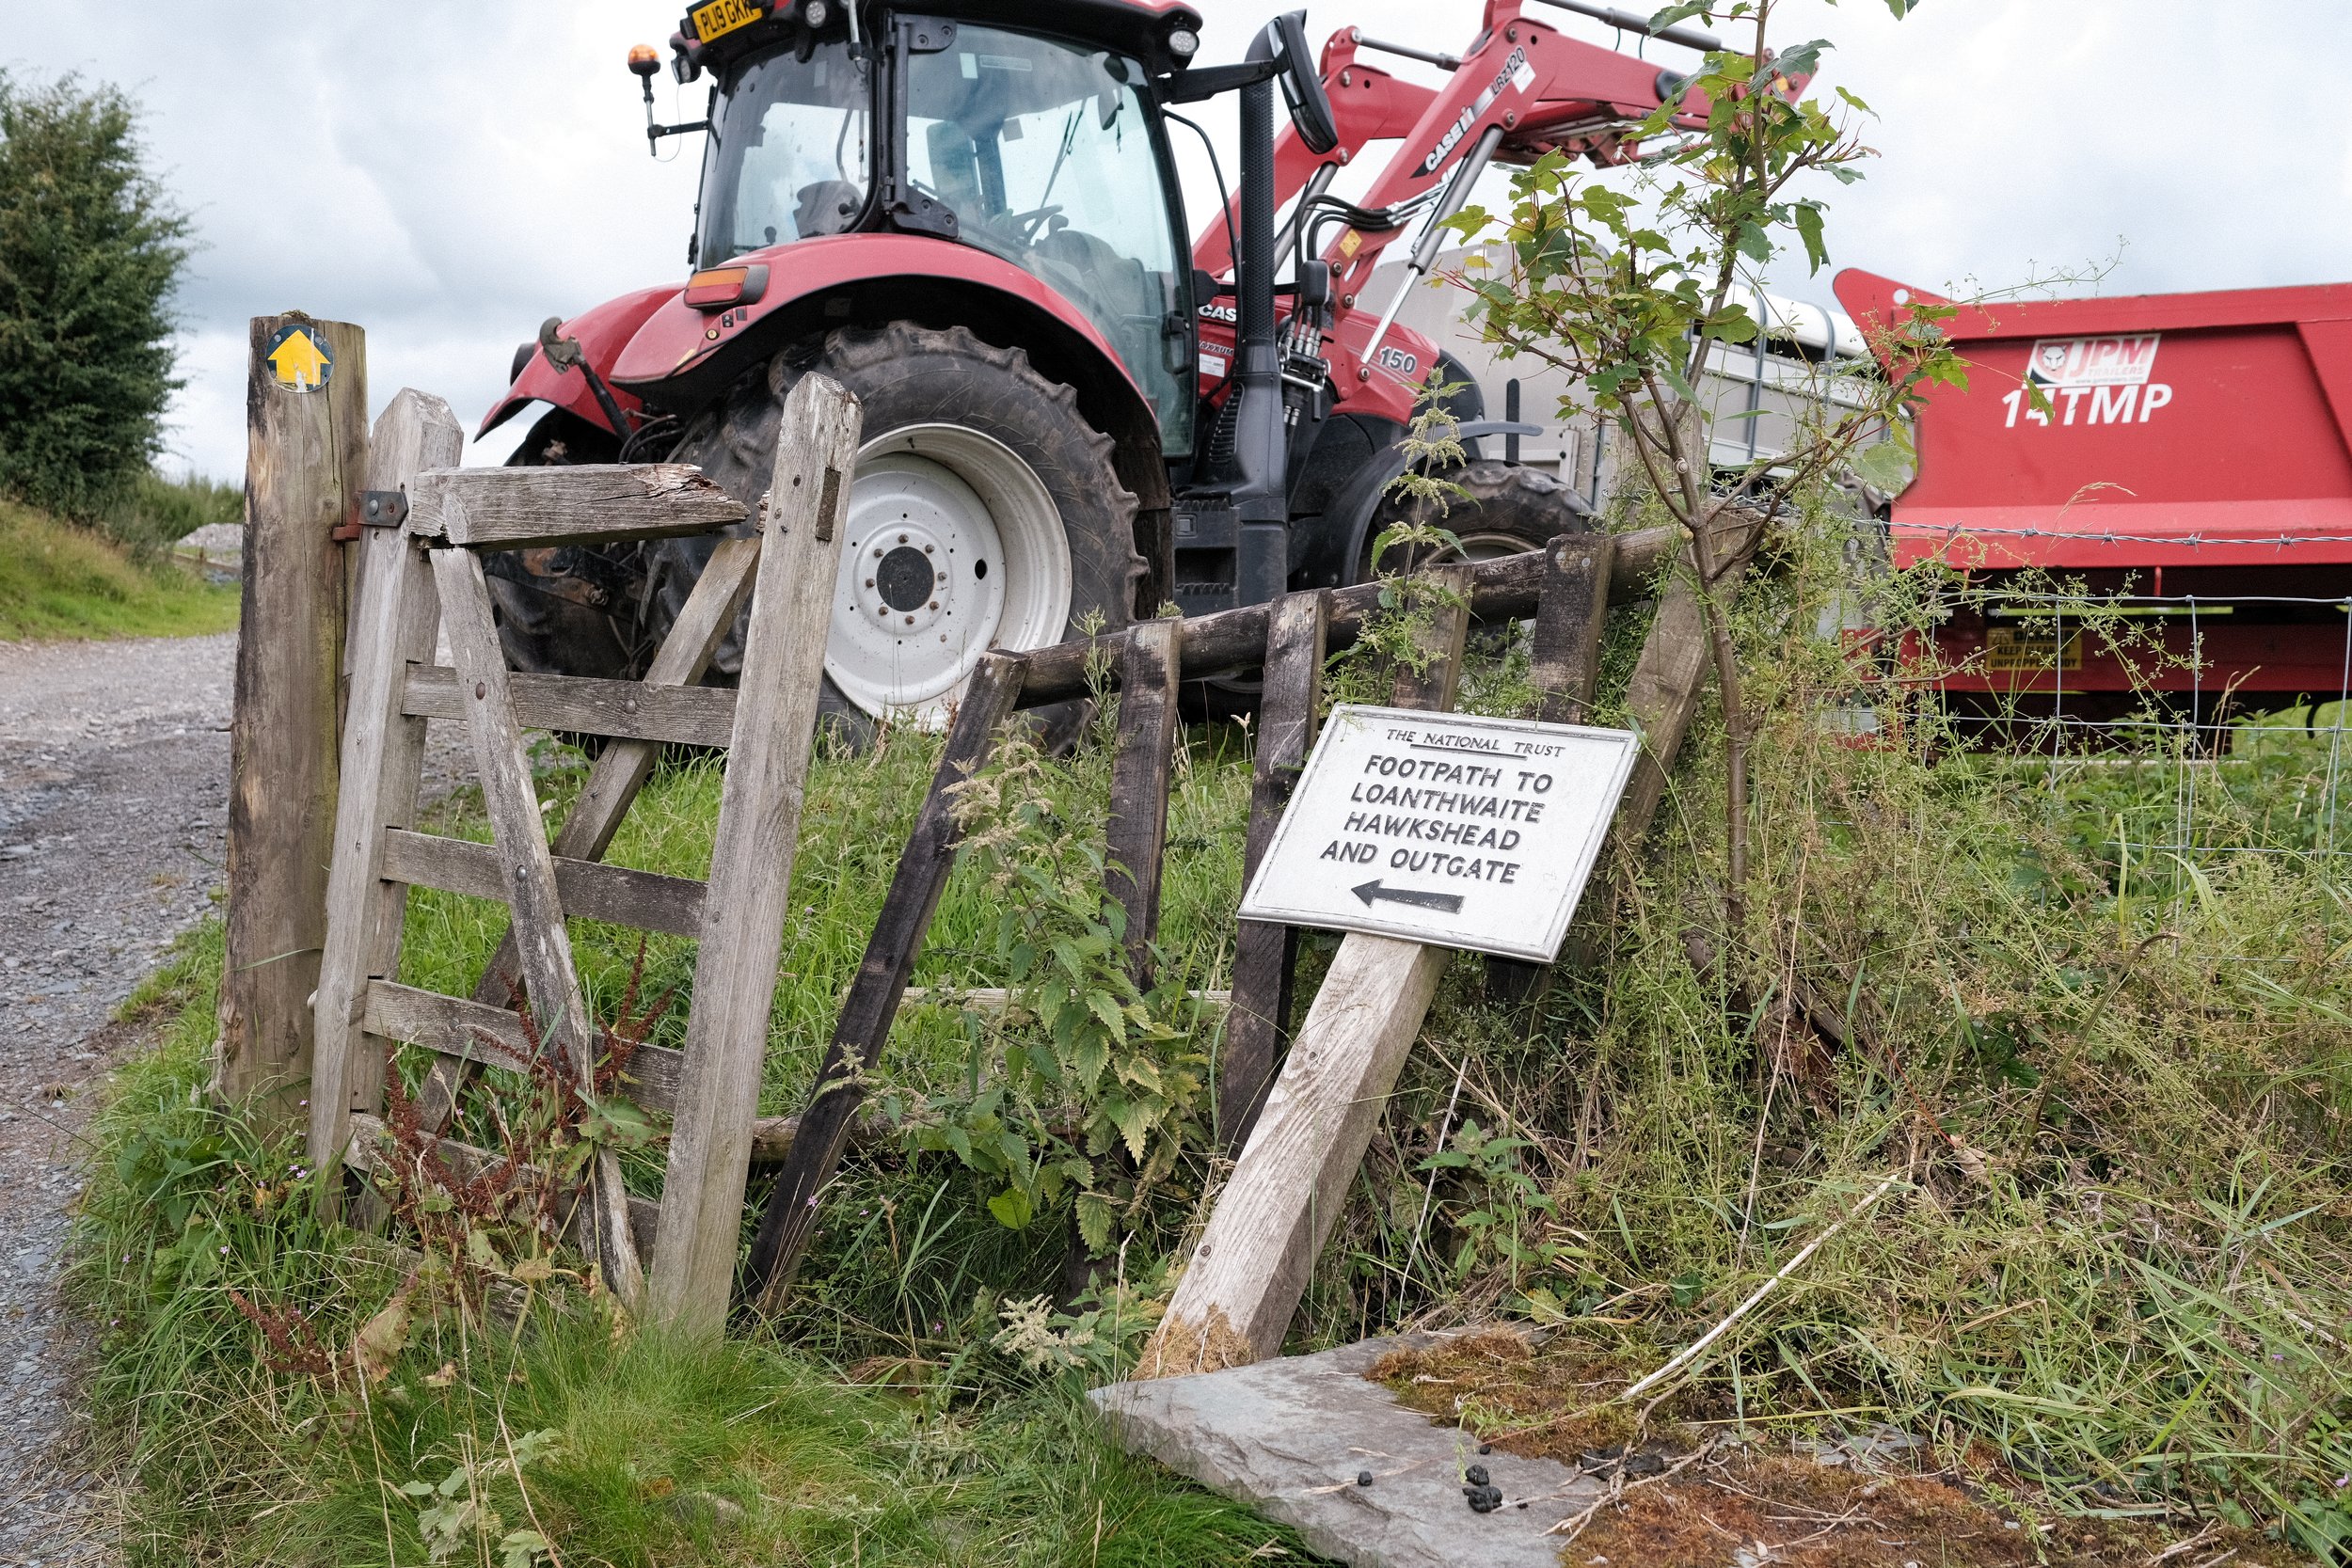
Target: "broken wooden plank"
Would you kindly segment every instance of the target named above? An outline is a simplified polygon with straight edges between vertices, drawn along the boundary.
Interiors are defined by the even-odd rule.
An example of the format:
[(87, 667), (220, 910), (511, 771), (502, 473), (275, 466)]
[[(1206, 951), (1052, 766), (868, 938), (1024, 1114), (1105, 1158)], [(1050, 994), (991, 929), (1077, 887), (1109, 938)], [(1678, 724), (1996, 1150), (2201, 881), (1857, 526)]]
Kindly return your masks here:
[[(527, 728), (703, 747), (723, 747), (732, 732), (737, 695), (733, 689), (517, 673), (510, 676), (518, 721)], [(421, 664), (409, 672), (402, 711), (427, 718), (462, 719), (466, 702), (453, 669)]]
[[(410, 660), (431, 657), (439, 621), (431, 570), (416, 544), (397, 529), (366, 528), (356, 547), (359, 555), (358, 603), (352, 626), (352, 685), (343, 736), (326, 894), (326, 942), (311, 1006), (316, 1044), (310, 1086), (309, 1146), (312, 1162), (321, 1165), (348, 1144), (350, 1114), (379, 1109), (383, 1091), (381, 1059), (362, 1045), (359, 1022), (368, 980), (397, 970), (406, 890), (381, 866), (386, 830), (414, 821), (425, 738), (423, 721), (405, 718), (397, 710), (403, 677)], [(411, 474), (457, 459), (463, 432), (445, 402), (403, 388), (376, 423), (367, 479), (369, 489), (396, 490)]]
[(782, 411), (755, 591), (746, 630), (739, 698), (723, 789), (705, 927), (698, 949), (686, 1052), (663, 1189), (663, 1227), (648, 1297), (654, 1318), (690, 1335), (717, 1335), (723, 1329), (735, 1272), (750, 1154), (750, 1126), (756, 1111), (830, 621), (863, 414), (857, 397), (826, 376), (811, 372), (794, 388)]
[(777, 1309), (814, 1232), (818, 1196), (835, 1170), (864, 1095), (858, 1076), (879, 1059), (950, 871), (962, 832), (955, 816), (956, 790), (983, 766), (1022, 687), (1022, 656), (993, 653), (983, 657), (966, 685), (934, 779), (915, 819), (803, 1115), (806, 1134), (771, 1192), (746, 1266), (746, 1295), (764, 1313)]
[(1130, 629), (1120, 659), (1120, 705), (1105, 844), (1107, 890), (1125, 912), (1124, 941), (1130, 971), (1146, 988), (1150, 985), (1152, 943), (1156, 940), (1173, 749), (1179, 726), (1178, 688), (1183, 622), (1171, 618), (1140, 622)]
[[(506, 892), (522, 973), (537, 1028), (549, 1050), (563, 1045), (581, 1087), (593, 1089), (598, 1035), (584, 1006), (523, 736), (513, 710), (506, 669), (480, 556), (469, 548), (441, 548), (429, 552), (441, 602), (443, 627), (461, 678), (471, 696), (467, 716), (486, 811), (507, 878)], [(628, 1219), (627, 1196), (615, 1152), (599, 1148), (589, 1183), (595, 1244), (587, 1249), (602, 1267), (606, 1285), (633, 1309), (643, 1295), (642, 1267)]]
[[(1143, 1353), (1137, 1377), (1175, 1376), (1248, 1363), (1276, 1354), (1324, 1243), (1335, 1222), (1453, 950), (1362, 933), (1346, 935), (1172, 1294), (1167, 1313)], [(1420, 672), (1400, 661), (1394, 679), (1400, 704), (1440, 712), (1454, 703), (1469, 618), (1468, 564), (1455, 563), (1429, 570), (1456, 594), (1435, 606), (1415, 630), (1416, 643), (1432, 658)]]
[[(596, 920), (676, 936), (699, 936), (707, 899), (705, 884), (693, 879), (565, 857), (552, 857), (557, 889), (564, 916)], [(385, 832), (382, 875), (392, 880), (503, 901), (511, 874), (495, 846), (391, 828)]]
[[(1265, 649), (1242, 885), (1248, 888), (1266, 850), (1313, 741), (1327, 642), (1329, 591), (1315, 590), (1286, 595), (1273, 606)], [(1232, 969), (1232, 998), (1216, 1072), (1218, 1142), (1228, 1149), (1243, 1147), (1271, 1083), (1277, 1053), (1290, 1026), (1297, 938), (1295, 927), (1243, 920), (1238, 926)]]
[(408, 530), (419, 536), (454, 546), (494, 549), (576, 544), (615, 544), (634, 540), (708, 532), (744, 518), (745, 508), (691, 465), (666, 463), (443, 468), (421, 474), (410, 488)]
[[(646, 687), (691, 686), (701, 679), (751, 588), (760, 543), (756, 536), (721, 540), (645, 673)], [(587, 781), (556, 834), (551, 849), (559, 857), (590, 861), (601, 859), (660, 754), (658, 742), (623, 739), (608, 744), (596, 756)], [(420, 1119), (425, 1130), (437, 1132), (448, 1123), (470, 1073), (465, 1062), (437, 1062), (420, 1092)], [(496, 1006), (505, 1003), (519, 974), (511, 927), (473, 989), (473, 1000)]]

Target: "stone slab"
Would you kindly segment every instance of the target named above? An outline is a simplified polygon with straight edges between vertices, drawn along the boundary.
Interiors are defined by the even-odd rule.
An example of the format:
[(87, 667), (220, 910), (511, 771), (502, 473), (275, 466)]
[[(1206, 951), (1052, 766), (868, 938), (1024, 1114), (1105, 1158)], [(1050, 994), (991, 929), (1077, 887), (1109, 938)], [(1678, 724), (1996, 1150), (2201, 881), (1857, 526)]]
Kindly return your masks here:
[[(1196, 1375), (1109, 1386), (1088, 1395), (1104, 1414), (1114, 1441), (1296, 1530), (1310, 1548), (1358, 1568), (1558, 1568), (1563, 1540), (1545, 1532), (1600, 1495), (1602, 1483), (1554, 1461), (1480, 1453), (1469, 1435), (1407, 1408), (1361, 1374), (1387, 1350), (1437, 1342), (1438, 1335), (1369, 1339), (1327, 1352)], [(1464, 1467), (1483, 1464), (1505, 1499), (1497, 1512), (1472, 1513), (1462, 1492)], [(1369, 1487), (1355, 1482), (1368, 1469), (1375, 1478)]]

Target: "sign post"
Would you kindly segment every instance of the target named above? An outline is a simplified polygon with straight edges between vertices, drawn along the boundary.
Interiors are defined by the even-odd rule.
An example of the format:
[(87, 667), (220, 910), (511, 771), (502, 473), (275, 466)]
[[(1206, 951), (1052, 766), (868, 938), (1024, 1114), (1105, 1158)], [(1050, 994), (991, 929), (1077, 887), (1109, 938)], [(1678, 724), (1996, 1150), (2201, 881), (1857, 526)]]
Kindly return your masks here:
[(1242, 919), (1363, 932), (1536, 961), (1555, 957), (1638, 751), (1638, 738), (1628, 732), (1345, 705), (1333, 712), (1240, 910)]
[(1327, 721), (1241, 906), (1242, 919), (1348, 931), (1136, 1371), (1138, 1377), (1173, 1376), (1245, 1364), (1275, 1354), (1447, 964), (1460, 948), (1547, 962), (1555, 957), (1640, 749), (1630, 732), (1449, 715), (1416, 709), (1343, 705)]

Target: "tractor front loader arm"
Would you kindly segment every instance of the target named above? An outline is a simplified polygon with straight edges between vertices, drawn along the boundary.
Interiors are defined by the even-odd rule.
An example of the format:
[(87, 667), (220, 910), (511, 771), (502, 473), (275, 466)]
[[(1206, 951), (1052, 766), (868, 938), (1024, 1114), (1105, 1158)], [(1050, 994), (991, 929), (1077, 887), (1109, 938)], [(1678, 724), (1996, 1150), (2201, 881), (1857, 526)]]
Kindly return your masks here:
[[(1370, 144), (1405, 137), (1422, 119), (1438, 93), (1357, 60), (1360, 30), (1351, 27), (1335, 32), (1325, 45), (1320, 63), (1320, 78), (1334, 113), (1340, 141), (1332, 151), (1318, 155), (1307, 148), (1293, 126), (1285, 121), (1277, 132), (1274, 158), (1274, 201), (1278, 210), (1315, 183), (1328, 183), (1325, 168), (1334, 171), (1353, 162)], [(1238, 230), (1240, 196), (1236, 192), (1226, 211), (1199, 232), (1193, 258), (1195, 267), (1221, 278), (1232, 269), (1232, 237)]]

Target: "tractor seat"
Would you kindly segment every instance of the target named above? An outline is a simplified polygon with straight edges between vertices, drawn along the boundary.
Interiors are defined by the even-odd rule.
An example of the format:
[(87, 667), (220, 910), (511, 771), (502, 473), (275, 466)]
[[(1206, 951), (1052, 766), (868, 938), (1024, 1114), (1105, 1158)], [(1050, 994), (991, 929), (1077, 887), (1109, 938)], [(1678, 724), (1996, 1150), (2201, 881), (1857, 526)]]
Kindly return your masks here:
[(844, 232), (851, 227), (864, 202), (864, 194), (860, 187), (845, 181), (817, 181), (798, 190), (794, 221), (798, 238), (821, 237)]

